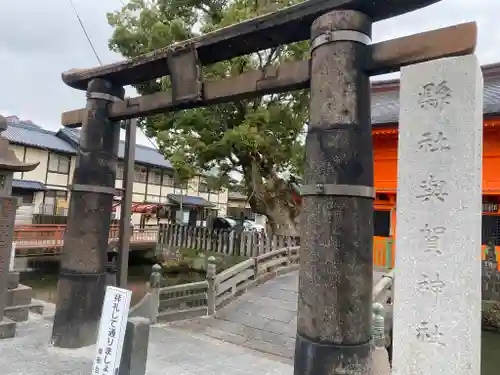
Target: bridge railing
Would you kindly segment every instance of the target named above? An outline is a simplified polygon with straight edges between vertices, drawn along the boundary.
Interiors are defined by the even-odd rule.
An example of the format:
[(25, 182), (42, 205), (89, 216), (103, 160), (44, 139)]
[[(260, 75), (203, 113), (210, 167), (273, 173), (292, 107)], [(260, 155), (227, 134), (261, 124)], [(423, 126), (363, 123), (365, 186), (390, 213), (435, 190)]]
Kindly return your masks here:
[[(216, 271), (215, 258), (209, 256), (208, 260), (206, 280), (178, 285), (162, 287), (161, 265), (154, 265), (150, 283), (150, 291), (131, 311), (131, 316), (142, 316), (150, 319), (153, 324), (159, 321), (168, 322), (188, 319), (203, 316), (214, 315), (216, 311), (224, 306), (253, 287), (261, 284), (275, 277), (299, 269), (299, 246), (278, 249), (243, 261), (217, 274)], [(391, 270), (381, 278), (379, 282), (374, 285), (373, 292), (373, 301), (389, 308), (392, 303), (392, 290), (394, 271)]]
[[(31, 225), (21, 225), (14, 228), (13, 241), (16, 245), (16, 252), (22, 255), (29, 255), (33, 252), (37, 254), (41, 253), (36, 249), (46, 249), (51, 254), (57, 253), (61, 251), (64, 243), (64, 234), (66, 229), (66, 225), (38, 224)], [(147, 226), (144, 228), (134, 228), (133, 234), (131, 238), (131, 242), (142, 243), (158, 243), (159, 226)], [(109, 243), (117, 242), (119, 237), (119, 229), (118, 225), (111, 225), (109, 233)]]
[(17, 248), (30, 248), (41, 247), (54, 248), (62, 246), (65, 227), (65, 225), (58, 225), (37, 224), (33, 225), (24, 225), (15, 227), (13, 237), (13, 241), (16, 245)]
[(217, 310), (226, 305), (235, 298), (253, 287), (282, 274), (298, 269), (299, 246), (278, 249), (243, 261), (219, 273), (216, 273), (215, 257), (209, 257), (206, 265), (207, 275), (206, 280), (202, 281), (172, 286), (161, 287), (161, 266), (157, 265), (153, 266), (153, 271), (150, 284), (150, 291), (142, 301), (134, 307), (132, 314), (148, 317), (153, 322), (182, 320), (200, 316), (213, 315)]

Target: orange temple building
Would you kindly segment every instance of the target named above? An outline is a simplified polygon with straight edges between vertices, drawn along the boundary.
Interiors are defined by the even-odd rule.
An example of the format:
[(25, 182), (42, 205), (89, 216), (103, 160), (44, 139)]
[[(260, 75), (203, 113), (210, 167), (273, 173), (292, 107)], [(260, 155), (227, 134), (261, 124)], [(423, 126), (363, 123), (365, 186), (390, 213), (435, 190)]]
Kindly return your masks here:
[[(374, 263), (378, 266), (392, 267), (394, 263), (395, 248), (394, 239), (396, 228), (397, 165), (398, 161), (398, 126), (399, 104), (399, 80), (372, 82), (372, 120), (374, 151), (374, 184), (376, 191), (374, 222)], [(494, 241), (498, 251), (500, 244), (500, 215), (499, 211), (500, 191), (500, 63), (483, 67), (484, 83), (484, 99), (483, 176), (483, 199), (482, 236), (483, 250), (487, 241)]]

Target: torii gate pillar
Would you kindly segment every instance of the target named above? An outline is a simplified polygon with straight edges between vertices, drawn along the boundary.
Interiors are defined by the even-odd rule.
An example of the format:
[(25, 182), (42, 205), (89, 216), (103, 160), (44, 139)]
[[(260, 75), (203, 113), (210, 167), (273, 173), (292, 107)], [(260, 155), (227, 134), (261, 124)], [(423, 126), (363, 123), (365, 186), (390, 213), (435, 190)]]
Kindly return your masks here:
[(357, 11), (334, 11), (317, 18), (311, 26), (311, 79), (310, 120), (306, 143), (306, 159), (304, 176), (300, 266), (299, 279), (298, 324), (294, 375), (327, 375), (340, 374), (353, 375), (370, 374), (371, 300), (373, 277), (372, 245), (373, 229), (373, 151), (370, 112), (370, 86), (368, 73), (364, 72), (363, 65), (368, 55), (372, 24), (368, 16)]

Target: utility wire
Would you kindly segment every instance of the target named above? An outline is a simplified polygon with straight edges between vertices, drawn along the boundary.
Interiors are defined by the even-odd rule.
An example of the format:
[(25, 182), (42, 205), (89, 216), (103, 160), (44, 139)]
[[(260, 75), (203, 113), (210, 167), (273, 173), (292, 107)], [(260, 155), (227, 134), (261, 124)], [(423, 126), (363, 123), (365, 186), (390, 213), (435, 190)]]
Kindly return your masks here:
[[(89, 44), (92, 49), (95, 56), (101, 66), (103, 65), (103, 64), (87, 32), (84, 24), (79, 15), (78, 11), (75, 6), (73, 0), (69, 0), (70, 3), (78, 20), (82, 30)], [(139, 129), (143, 135), (147, 138), (151, 145), (158, 151), (159, 151), (159, 149), (155, 144), (146, 134), (143, 129), (139, 127)], [(120, 1), (124, 7), (125, 5), (124, 0), (120, 0)]]
[[(147, 136), (145, 132), (142, 128), (138, 127), (141, 132), (155, 149), (159, 152), (161, 152), (160, 151), (156, 144)], [(120, 0), (120, 1), (124, 8), (126, 6), (124, 1), (122, 0)]]
[(73, 0), (69, 0), (70, 3), (79, 22), (83, 32), (85, 34), (86, 38), (92, 49), (94, 54), (100, 65), (103, 65), (101, 60), (98, 55), (96, 50), (89, 36), (76, 8), (73, 2)]

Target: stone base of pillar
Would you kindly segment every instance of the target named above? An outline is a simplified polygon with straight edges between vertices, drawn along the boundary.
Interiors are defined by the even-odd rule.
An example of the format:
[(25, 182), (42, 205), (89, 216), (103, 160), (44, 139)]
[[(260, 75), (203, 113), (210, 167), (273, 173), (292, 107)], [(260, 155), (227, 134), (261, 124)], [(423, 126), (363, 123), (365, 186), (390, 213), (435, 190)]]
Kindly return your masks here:
[(4, 313), (5, 317), (13, 321), (18, 322), (28, 321), (29, 317), (29, 313), (42, 314), (43, 312), (43, 306), (39, 303), (33, 303), (32, 298), (34, 297), (34, 293), (31, 287), (19, 283), (19, 272), (9, 272), (7, 284), (8, 288), (5, 295), (6, 299)]
[(16, 288), (19, 284), (20, 278), (20, 273), (11, 271), (12, 272), (9, 272), (7, 284), (7, 288), (10, 289)]
[(4, 317), (0, 323), (0, 339), (14, 338), (16, 331), (16, 322), (6, 317)]

